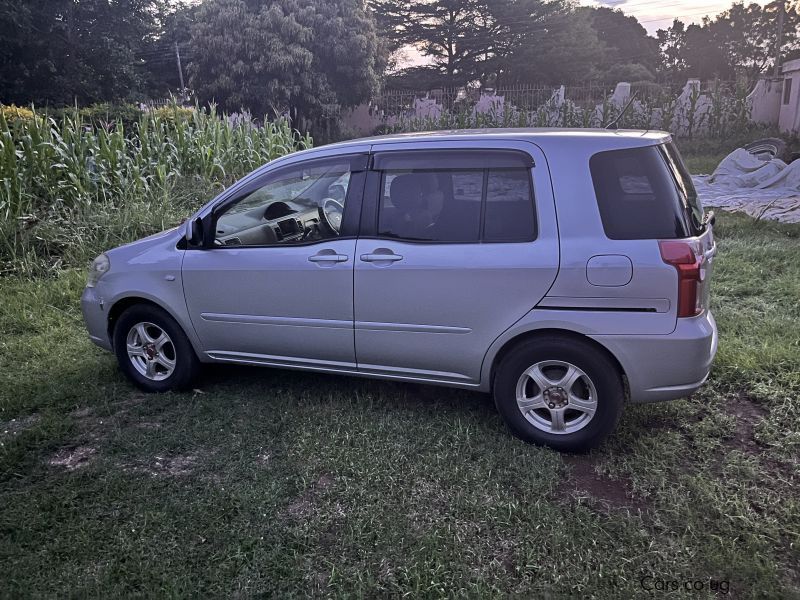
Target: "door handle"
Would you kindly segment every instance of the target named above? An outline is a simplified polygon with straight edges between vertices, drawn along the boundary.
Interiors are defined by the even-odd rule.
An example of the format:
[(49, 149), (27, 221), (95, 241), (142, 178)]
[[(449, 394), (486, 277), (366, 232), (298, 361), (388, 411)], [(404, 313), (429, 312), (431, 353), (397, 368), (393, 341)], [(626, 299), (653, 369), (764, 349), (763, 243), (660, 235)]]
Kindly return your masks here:
[(346, 255), (339, 254), (331, 251), (330, 253), (323, 253), (323, 251), (315, 255), (308, 257), (308, 261), (316, 263), (336, 263), (345, 262), (350, 258)]
[(402, 260), (404, 256), (391, 253), (392, 254), (374, 253), (368, 254), (362, 254), (360, 257), (361, 261), (366, 262), (394, 262)]

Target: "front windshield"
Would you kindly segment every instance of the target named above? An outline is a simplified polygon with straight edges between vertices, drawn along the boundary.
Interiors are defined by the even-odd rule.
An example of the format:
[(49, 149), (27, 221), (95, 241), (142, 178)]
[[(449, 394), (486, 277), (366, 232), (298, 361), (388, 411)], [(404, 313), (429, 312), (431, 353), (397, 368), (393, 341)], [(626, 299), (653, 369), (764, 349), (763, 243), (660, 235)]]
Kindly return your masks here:
[(690, 214), (691, 220), (696, 233), (702, 232), (704, 225), (704, 213), (702, 205), (691, 177), (675, 144), (671, 142), (664, 145), (666, 158), (677, 184), (686, 206)]

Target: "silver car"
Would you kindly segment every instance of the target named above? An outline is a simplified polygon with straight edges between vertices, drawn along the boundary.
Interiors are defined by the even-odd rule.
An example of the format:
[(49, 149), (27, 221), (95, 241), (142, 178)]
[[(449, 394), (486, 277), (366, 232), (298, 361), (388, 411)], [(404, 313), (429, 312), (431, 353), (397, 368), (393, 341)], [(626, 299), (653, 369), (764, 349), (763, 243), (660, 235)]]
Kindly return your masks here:
[(181, 227), (111, 250), (95, 259), (81, 305), (92, 341), (116, 354), (122, 371), (140, 388), (154, 392), (187, 388), (205, 363), (232, 363), (309, 370), (460, 387), (493, 393), (497, 408), (512, 432), (522, 439), (570, 452), (595, 447), (617, 424), (624, 402), (650, 402), (686, 397), (705, 383), (717, 346), (716, 325), (707, 305), (714, 252), (713, 215), (704, 213), (683, 163), (668, 133), (636, 131), (512, 129), (410, 134), (349, 141), (296, 153), (271, 162), (218, 195)]

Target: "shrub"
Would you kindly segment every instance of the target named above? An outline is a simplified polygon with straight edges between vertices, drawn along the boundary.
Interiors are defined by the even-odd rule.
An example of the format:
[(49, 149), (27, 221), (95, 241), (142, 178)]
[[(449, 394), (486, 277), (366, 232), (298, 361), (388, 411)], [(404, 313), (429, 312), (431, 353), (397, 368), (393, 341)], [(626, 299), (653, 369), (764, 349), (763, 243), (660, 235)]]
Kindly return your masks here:
[(30, 121), (34, 119), (34, 113), (31, 109), (19, 107), (12, 105), (0, 105), (0, 113), (7, 122), (22, 121)]
[(154, 109), (150, 112), (158, 118), (174, 122), (187, 121), (193, 118), (194, 113), (193, 109), (175, 105), (169, 105)]
[[(126, 129), (130, 129), (133, 125), (139, 121), (142, 116), (143, 112), (140, 108), (132, 104), (119, 104), (101, 103), (80, 109), (79, 113), (81, 118), (86, 121), (95, 125), (107, 128), (112, 127), (119, 123), (123, 125)], [(70, 114), (68, 110), (66, 114)]]

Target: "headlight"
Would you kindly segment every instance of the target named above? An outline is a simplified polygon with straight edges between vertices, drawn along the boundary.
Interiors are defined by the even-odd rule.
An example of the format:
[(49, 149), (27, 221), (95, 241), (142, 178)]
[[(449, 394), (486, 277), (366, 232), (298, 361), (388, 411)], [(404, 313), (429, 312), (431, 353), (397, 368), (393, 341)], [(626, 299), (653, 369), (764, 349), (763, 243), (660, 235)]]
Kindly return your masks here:
[(96, 258), (95, 258), (91, 265), (88, 276), (87, 287), (94, 288), (98, 281), (110, 268), (110, 261), (106, 254), (102, 254)]

